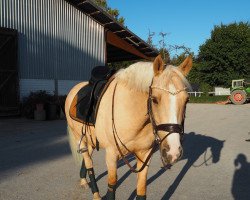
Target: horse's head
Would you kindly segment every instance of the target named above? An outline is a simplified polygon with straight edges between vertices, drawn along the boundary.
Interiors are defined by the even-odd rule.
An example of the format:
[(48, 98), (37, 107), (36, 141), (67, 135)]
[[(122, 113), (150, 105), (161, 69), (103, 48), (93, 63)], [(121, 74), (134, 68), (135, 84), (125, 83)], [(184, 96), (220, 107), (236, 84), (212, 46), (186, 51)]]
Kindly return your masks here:
[(213, 143), (213, 145), (211, 145), (212, 161), (213, 163), (217, 163), (220, 159), (220, 157), (221, 151), (224, 145), (225, 140), (222, 141), (220, 140), (215, 139)]
[(152, 115), (151, 120), (157, 136), (159, 136), (160, 144), (160, 150), (162, 157), (163, 163), (166, 165), (175, 163), (182, 155), (183, 150), (181, 144), (181, 139), (185, 115), (185, 111), (189, 96), (186, 90), (189, 85), (185, 77), (192, 68), (192, 60), (190, 57), (186, 58), (184, 62), (178, 67), (170, 66), (165, 66), (160, 55), (155, 60), (153, 64), (154, 71), (154, 75), (152, 83), (149, 94), (149, 111), (151, 110)]

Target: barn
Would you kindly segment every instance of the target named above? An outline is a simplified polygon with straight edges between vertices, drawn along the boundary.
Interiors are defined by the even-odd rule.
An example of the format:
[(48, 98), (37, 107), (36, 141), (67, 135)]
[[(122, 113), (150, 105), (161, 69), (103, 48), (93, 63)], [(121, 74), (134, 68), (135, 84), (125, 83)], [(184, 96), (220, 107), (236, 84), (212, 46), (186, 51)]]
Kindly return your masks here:
[(109, 14), (90, 0), (0, 0), (0, 112), (12, 111), (14, 112), (18, 110), (19, 101), (24, 97), (28, 95), (31, 91), (42, 90), (61, 95), (67, 94), (72, 86), (84, 80), (88, 80), (92, 68), (96, 66), (119, 61), (124, 61), (140, 59), (149, 59), (157, 55), (156, 50), (151, 47), (126, 27), (119, 23)]

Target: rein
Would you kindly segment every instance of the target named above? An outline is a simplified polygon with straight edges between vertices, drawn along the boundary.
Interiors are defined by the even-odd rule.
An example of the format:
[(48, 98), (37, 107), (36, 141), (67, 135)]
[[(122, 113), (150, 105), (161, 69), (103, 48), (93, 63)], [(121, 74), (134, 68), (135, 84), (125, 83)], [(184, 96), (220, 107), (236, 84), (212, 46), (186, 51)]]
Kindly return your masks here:
[(116, 83), (114, 90), (112, 98), (112, 124), (113, 134), (116, 146), (123, 160), (127, 165), (133, 173), (138, 173), (142, 171), (147, 165), (153, 153), (154, 153), (158, 146), (155, 142), (150, 152), (145, 161), (144, 163), (135, 153), (136, 158), (140, 160), (143, 164), (141, 168), (138, 170), (133, 167), (126, 158), (124, 154), (122, 152), (121, 147), (120, 149), (117, 139), (117, 137), (120, 141), (120, 142), (125, 149), (130, 153), (132, 153), (121, 141), (117, 133), (116, 127), (114, 121), (114, 101), (115, 93), (117, 85)]
[[(121, 149), (118, 143), (117, 138), (118, 138), (123, 147), (130, 153), (132, 153), (122, 142), (118, 136), (114, 120), (114, 100), (117, 84), (116, 82), (112, 98), (112, 124), (113, 134), (116, 146), (123, 160), (128, 166), (133, 173), (138, 173), (142, 171), (147, 165), (153, 154), (157, 149), (160, 144), (170, 135), (173, 133), (179, 133), (181, 137), (181, 141), (182, 140), (184, 133), (184, 121), (185, 113), (184, 115), (182, 124), (175, 124), (171, 123), (161, 124), (157, 125), (153, 114), (152, 107), (152, 100), (153, 102), (152, 93), (152, 89), (158, 89), (163, 90), (171, 94), (172, 95), (176, 95), (180, 93), (181, 92), (186, 90), (186, 88), (185, 88), (181, 90), (177, 90), (176, 92), (172, 92), (163, 88), (153, 87), (152, 84), (149, 88), (149, 96), (147, 101), (147, 105), (148, 113), (153, 129), (153, 133), (155, 137), (154, 144), (153, 142), (152, 148), (145, 161), (143, 162), (135, 153), (136, 158), (140, 160), (143, 164), (141, 168), (139, 169), (138, 170), (131, 166), (129, 162), (126, 158)], [(158, 131), (164, 131), (168, 133), (161, 139), (158, 133)], [(163, 162), (162, 153), (161, 155), (160, 153), (162, 162)]]

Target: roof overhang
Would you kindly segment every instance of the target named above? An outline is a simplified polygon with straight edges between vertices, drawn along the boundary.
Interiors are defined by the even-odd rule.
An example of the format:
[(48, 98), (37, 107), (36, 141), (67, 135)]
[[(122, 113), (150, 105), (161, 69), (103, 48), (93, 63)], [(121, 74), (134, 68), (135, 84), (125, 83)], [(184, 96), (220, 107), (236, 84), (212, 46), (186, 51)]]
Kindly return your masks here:
[(121, 24), (114, 18), (103, 9), (90, 0), (65, 0), (84, 13), (89, 16), (104, 27), (106, 31), (107, 53), (107, 62), (111, 62), (120, 61), (130, 60), (145, 59), (150, 60), (158, 55), (158, 51), (153, 48), (139, 37), (132, 32), (126, 27)]

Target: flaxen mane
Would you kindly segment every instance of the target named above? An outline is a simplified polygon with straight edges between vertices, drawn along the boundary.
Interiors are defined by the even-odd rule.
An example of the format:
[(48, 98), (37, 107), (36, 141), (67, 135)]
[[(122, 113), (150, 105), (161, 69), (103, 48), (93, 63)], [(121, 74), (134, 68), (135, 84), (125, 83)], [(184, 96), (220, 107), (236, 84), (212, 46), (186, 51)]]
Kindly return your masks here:
[[(154, 75), (153, 67), (153, 63), (151, 62), (137, 62), (124, 69), (119, 70), (116, 76), (117, 81), (120, 82), (124, 84), (131, 89), (143, 92), (148, 92)], [(172, 73), (175, 72), (180, 78), (183, 82), (184, 85), (191, 91), (191, 87), (189, 83), (185, 77), (178, 69), (178, 68), (171, 65), (168, 65), (160, 76), (165, 80), (170, 80), (171, 78)]]

